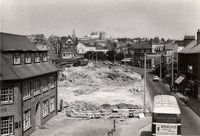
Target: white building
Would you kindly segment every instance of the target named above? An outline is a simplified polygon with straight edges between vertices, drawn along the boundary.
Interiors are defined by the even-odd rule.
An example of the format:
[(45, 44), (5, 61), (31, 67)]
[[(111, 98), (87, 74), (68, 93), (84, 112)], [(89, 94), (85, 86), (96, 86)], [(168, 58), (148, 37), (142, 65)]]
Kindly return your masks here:
[(77, 46), (77, 53), (79, 54), (83, 54), (90, 51), (96, 51), (96, 49), (95, 45), (93, 45), (85, 43), (84, 44), (80, 42), (79, 42)]

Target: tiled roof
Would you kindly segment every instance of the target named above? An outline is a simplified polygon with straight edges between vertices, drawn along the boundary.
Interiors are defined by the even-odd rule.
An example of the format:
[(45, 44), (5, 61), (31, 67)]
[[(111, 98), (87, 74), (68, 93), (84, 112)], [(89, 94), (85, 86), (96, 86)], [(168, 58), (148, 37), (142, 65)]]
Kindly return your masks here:
[(20, 35), (11, 34), (5, 33), (0, 32), (1, 46), (1, 50), (16, 50), (29, 51), (27, 50), (32, 51), (36, 51), (38, 50), (34, 45), (26, 36)]
[(199, 43), (198, 45), (196, 40), (193, 40), (193, 41), (189, 43), (186, 47), (182, 49), (179, 53), (188, 54), (196, 53), (200, 53), (200, 45)]
[(136, 43), (134, 47), (136, 49), (147, 49), (152, 48), (152, 44), (149, 42), (138, 42), (140, 43)]
[(15, 66), (8, 61), (6, 61), (6, 58), (2, 57), (0, 59), (1, 59), (0, 76), (0, 80), (13, 80), (24, 79), (41, 75), (50, 73), (58, 71), (57, 70), (57, 69), (54, 65), (49, 62), (41, 63), (35, 63), (27, 65), (21, 65)]

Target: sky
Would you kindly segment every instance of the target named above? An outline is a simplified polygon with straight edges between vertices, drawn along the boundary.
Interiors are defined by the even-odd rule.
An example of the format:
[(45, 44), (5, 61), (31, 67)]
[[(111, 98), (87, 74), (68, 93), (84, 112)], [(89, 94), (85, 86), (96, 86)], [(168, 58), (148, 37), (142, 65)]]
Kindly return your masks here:
[(44, 34), (47, 36), (53, 35), (64, 36), (71, 35), (74, 28), (78, 37), (82, 37), (94, 31), (106, 31), (106, 36), (110, 36), (115, 38), (120, 37), (129, 37), (127, 38), (144, 37), (151, 38), (156, 36), (166, 38), (179, 39), (183, 39), (184, 35), (196, 35), (197, 29), (200, 29), (200, 0), (0, 0), (0, 8), (1, 22), (0, 31), (2, 32), (25, 35), (32, 34)]

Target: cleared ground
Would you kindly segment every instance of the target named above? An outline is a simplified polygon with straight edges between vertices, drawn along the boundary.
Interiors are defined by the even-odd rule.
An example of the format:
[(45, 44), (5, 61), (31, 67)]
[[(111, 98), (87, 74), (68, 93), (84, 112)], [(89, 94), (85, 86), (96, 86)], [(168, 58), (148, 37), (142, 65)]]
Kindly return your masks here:
[[(130, 109), (134, 108), (139, 109), (143, 107), (143, 81), (140, 75), (131, 71), (132, 70), (122, 66), (116, 66), (111, 68), (97, 65), (97, 66), (91, 63), (87, 66), (81, 67), (74, 67), (66, 68), (64, 72), (59, 76), (60, 81), (58, 87), (58, 98), (63, 100), (65, 109), (60, 113), (49, 121), (43, 128), (36, 131), (33, 136), (78, 136), (107, 136), (109, 131), (113, 128), (113, 119), (110, 115), (101, 117), (99, 119), (83, 118), (83, 114), (77, 114), (80, 113), (99, 113), (101, 110), (101, 113), (108, 113), (112, 111), (112, 109)], [(127, 118), (123, 116), (116, 119), (116, 129), (115, 136), (122, 135), (126, 134), (126, 129), (133, 127), (130, 132), (135, 136), (138, 131), (139, 124), (145, 123), (150, 120), (144, 118), (142, 123), (141, 122), (142, 119), (134, 118)], [(149, 99), (148, 89), (146, 95), (147, 100), (147, 104), (150, 109), (151, 103)], [(68, 116), (73, 115), (75, 116)]]

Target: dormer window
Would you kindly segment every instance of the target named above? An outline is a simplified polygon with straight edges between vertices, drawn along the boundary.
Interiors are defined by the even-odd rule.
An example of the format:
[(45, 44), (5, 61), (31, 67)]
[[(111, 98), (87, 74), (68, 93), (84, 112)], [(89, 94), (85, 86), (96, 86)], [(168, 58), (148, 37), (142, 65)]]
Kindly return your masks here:
[(37, 63), (41, 62), (40, 61), (40, 58), (39, 53), (35, 53), (34, 61)]
[(29, 53), (25, 53), (25, 62), (26, 64), (30, 64), (31, 62), (31, 54)]
[(14, 53), (13, 61), (14, 65), (20, 65), (21, 63), (21, 54), (19, 53)]
[(43, 62), (46, 62), (47, 60), (47, 53), (43, 53), (43, 57), (41, 58), (43, 58)]

